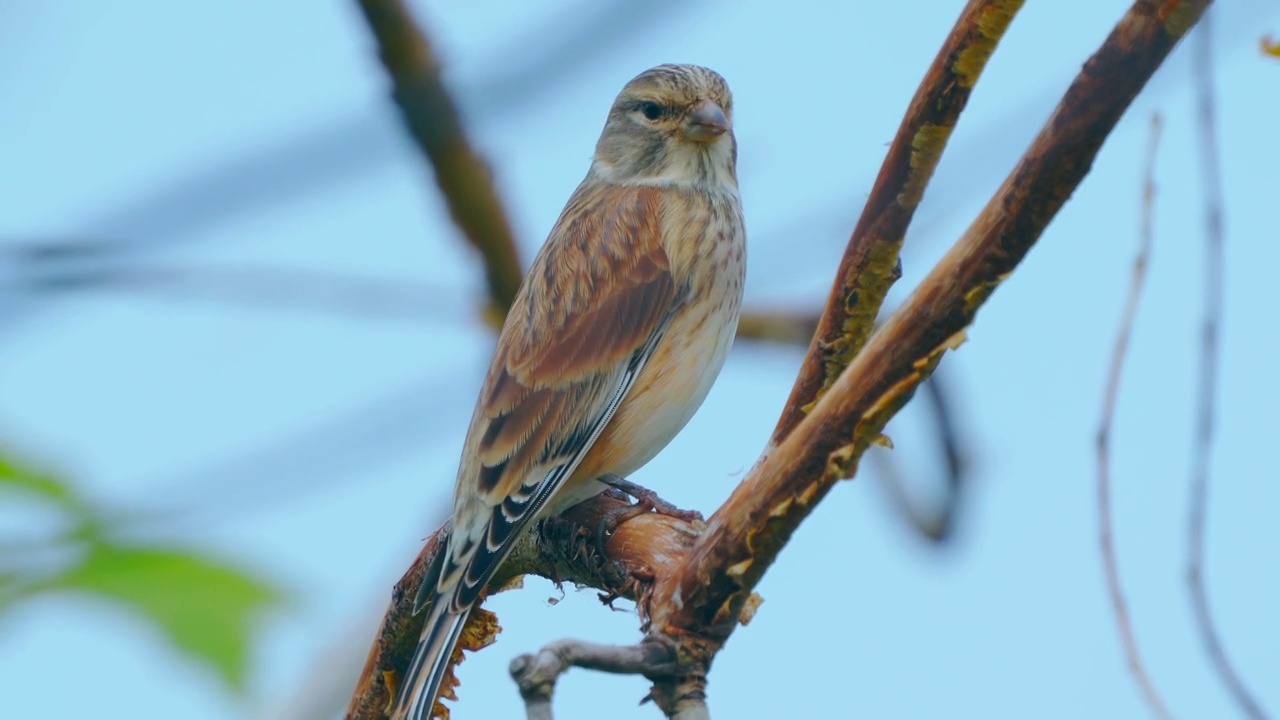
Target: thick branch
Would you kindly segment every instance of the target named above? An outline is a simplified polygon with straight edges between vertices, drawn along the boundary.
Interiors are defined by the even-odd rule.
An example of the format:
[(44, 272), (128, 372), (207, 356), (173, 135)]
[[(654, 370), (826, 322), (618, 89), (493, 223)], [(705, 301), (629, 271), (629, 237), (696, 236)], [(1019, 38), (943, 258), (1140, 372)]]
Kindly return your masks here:
[(988, 58), (1022, 4), (1021, 0), (970, 0), (930, 67), (913, 98), (886, 157), (835, 276), (834, 285), (784, 411), (770, 441), (774, 446), (796, 427), (813, 403), (826, 391), (865, 344), (891, 284), (900, 276), (899, 253), (908, 227), (952, 131)]
[(469, 241), (483, 257), (492, 305), (503, 314), (510, 305), (520, 285), (523, 273), (512, 231), (494, 185), (490, 168), (471, 146), (463, 130), (456, 107), (443, 85), (440, 70), (427, 37), (417, 26), (403, 0), (359, 0), (359, 4), (380, 48), (380, 56), (393, 81), (393, 95), (409, 131), (434, 168), (436, 181), (448, 204), (452, 217)]
[[(561, 515), (541, 521), (532, 532), (525, 534), (489, 586), (498, 591), (526, 574), (536, 574), (558, 583), (567, 582), (603, 590), (605, 602), (618, 598), (635, 601), (646, 615), (653, 582), (660, 573), (672, 571), (688, 550), (698, 529), (679, 519), (652, 513), (638, 516), (618, 527), (604, 545), (605, 557), (596, 548), (596, 531), (603, 517), (629, 503), (610, 492), (577, 505)], [(349, 720), (383, 718), (390, 699), (386, 674), (406, 668), (422, 628), (423, 615), (413, 616), (413, 599), (447, 529), (447, 525), (430, 537), (408, 570), (393, 589), (392, 597), (345, 715)]]

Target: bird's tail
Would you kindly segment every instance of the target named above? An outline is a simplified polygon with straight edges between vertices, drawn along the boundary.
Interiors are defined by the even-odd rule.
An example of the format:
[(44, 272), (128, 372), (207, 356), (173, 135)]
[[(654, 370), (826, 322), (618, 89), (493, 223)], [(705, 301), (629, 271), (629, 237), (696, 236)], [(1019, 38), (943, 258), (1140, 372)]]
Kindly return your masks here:
[(399, 686), (393, 715), (393, 720), (429, 720), (432, 707), (449, 665), (449, 661), (465, 623), (468, 613), (451, 613), (448, 609), (449, 603), (447, 598), (437, 597), (431, 602), (428, 617), (411, 661)]

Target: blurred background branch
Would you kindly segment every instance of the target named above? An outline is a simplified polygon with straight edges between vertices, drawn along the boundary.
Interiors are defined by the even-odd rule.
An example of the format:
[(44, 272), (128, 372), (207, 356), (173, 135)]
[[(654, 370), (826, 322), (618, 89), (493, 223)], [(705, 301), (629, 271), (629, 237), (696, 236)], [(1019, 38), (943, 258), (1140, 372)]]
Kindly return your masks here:
[(462, 127), (457, 108), (444, 87), (440, 68), (430, 41), (417, 25), (401, 0), (360, 0), (359, 5), (378, 44), (382, 61), (393, 83), (393, 96), (411, 136), (433, 166), (437, 184), (448, 205), (453, 220), (483, 259), (491, 302), (497, 314), (502, 315), (513, 301), (523, 276), (523, 269), (509, 222), (492, 180), (492, 170), (473, 148)]
[(964, 505), (972, 466), (966, 443), (960, 433), (954, 409), (948, 395), (950, 384), (941, 366), (922, 383), (924, 405), (916, 403), (903, 410), (927, 408), (931, 417), (932, 439), (942, 462), (941, 479), (932, 483), (939, 488), (932, 500), (925, 505), (911, 496), (906, 473), (897, 455), (889, 452), (868, 452), (866, 456), (885, 490), (891, 506), (904, 525), (920, 537), (936, 545), (945, 544), (953, 538), (957, 520)]
[[(150, 266), (108, 270), (98, 267), (65, 268), (49, 272), (29, 264), (31, 258), (52, 257), (65, 248), (81, 247), (80, 242), (48, 241), (0, 244), (0, 259), (8, 258), (17, 268), (12, 285), (27, 293), (115, 292), (157, 296), (169, 299), (221, 302), (268, 310), (297, 310), (352, 317), (357, 320), (378, 320), (472, 325), (478, 320), (496, 330), (507, 307), (502, 305), (496, 319), (480, 311), (472, 316), (457, 311), (466, 304), (448, 290), (420, 281), (283, 267), (249, 266)], [(739, 325), (740, 339), (783, 344), (807, 345), (817, 321), (816, 313), (776, 310), (746, 311)]]
[(1225, 239), (1222, 174), (1218, 153), (1215, 101), (1212, 24), (1204, 22), (1195, 41), (1194, 81), (1203, 195), (1205, 255), (1203, 265), (1205, 298), (1201, 323), (1200, 370), (1196, 387), (1197, 406), (1195, 432), (1191, 445), (1190, 506), (1187, 531), (1187, 559), (1186, 580), (1192, 604), (1194, 620), (1205, 651), (1218, 677), (1243, 714), (1251, 720), (1264, 720), (1267, 715), (1227, 653), (1211, 610), (1204, 575), (1208, 494), (1215, 442), (1221, 339), (1225, 292)]
[(1155, 167), (1161, 127), (1160, 115), (1153, 115), (1142, 183), (1141, 202), (1143, 210), (1138, 249), (1134, 258), (1128, 292), (1122, 312), (1105, 387), (1101, 416), (1096, 437), (1097, 484), (1100, 545), (1108, 594), (1117, 629), (1129, 670), (1152, 714), (1166, 720), (1172, 717), (1167, 704), (1150, 675), (1139, 648), (1124, 595), (1114, 539), (1111, 480), (1111, 447), (1115, 414), (1127, 351), (1130, 344), (1150, 261), (1154, 238), (1155, 198), (1156, 194)]

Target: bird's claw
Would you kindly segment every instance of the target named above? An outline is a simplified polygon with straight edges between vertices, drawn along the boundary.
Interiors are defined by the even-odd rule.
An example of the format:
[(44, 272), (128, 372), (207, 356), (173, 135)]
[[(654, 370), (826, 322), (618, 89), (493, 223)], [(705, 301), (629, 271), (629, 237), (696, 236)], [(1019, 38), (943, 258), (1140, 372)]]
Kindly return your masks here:
[(595, 538), (597, 548), (604, 556), (607, 541), (620, 526), (633, 518), (650, 512), (650, 508), (640, 504), (634, 504), (611, 508), (603, 513), (597, 525)]
[(636, 506), (644, 508), (645, 513), (650, 510), (662, 515), (675, 518), (693, 524), (700, 524), (705, 520), (699, 511), (681, 509), (663, 499), (655, 492), (615, 474), (609, 474), (598, 478), (601, 482), (635, 499)]
[(623, 499), (631, 498), (636, 501), (632, 504), (611, 508), (603, 513), (596, 529), (595, 539), (597, 549), (604, 555), (606, 542), (621, 525), (634, 518), (652, 512), (677, 519), (694, 527), (690, 529), (678, 526), (677, 530), (695, 538), (705, 526), (704, 518), (700, 512), (682, 509), (664, 500), (654, 492), (615, 474), (600, 476), (599, 481), (610, 487), (612, 493)]

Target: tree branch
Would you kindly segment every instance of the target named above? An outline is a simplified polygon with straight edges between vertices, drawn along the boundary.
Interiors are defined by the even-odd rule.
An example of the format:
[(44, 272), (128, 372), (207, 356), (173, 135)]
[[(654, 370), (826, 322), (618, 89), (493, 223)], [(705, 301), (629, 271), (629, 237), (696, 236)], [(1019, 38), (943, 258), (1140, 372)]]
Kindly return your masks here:
[(560, 675), (572, 667), (579, 667), (603, 672), (649, 676), (669, 675), (675, 668), (676, 663), (673, 649), (652, 639), (630, 646), (605, 645), (570, 639), (550, 643), (537, 653), (520, 655), (511, 662), (509, 670), (525, 702), (528, 720), (551, 720), (553, 716), (551, 703), (554, 686)]
[(1166, 720), (1171, 717), (1167, 705), (1147, 671), (1141, 655), (1125, 600), (1113, 538), (1113, 515), (1111, 506), (1110, 450), (1113, 421), (1126, 356), (1145, 283), (1154, 236), (1155, 164), (1161, 126), (1159, 115), (1154, 115), (1152, 119), (1142, 194), (1142, 223), (1138, 250), (1134, 259), (1129, 288), (1112, 354), (1096, 441), (1097, 483), (1099, 523), (1099, 541), (1108, 593), (1121, 642), (1131, 673), (1153, 715)]
[(1018, 264), (1084, 176), (1120, 116), (1179, 39), (1192, 27), (1209, 2), (1162, 2), (1139, 0), (1120, 21), (1100, 49), (1088, 60), (1044, 128), (976, 220), (903, 305), (885, 323), (819, 401), (777, 448), (769, 448), (707, 525), (682, 566), (668, 581), (660, 578), (654, 592), (652, 627), (678, 640), (697, 664), (705, 665), (733, 631), (740, 608), (791, 535), (838, 479), (852, 475), (860, 456), (938, 362), (943, 352), (959, 344), (979, 307)]
[(1244, 715), (1253, 720), (1265, 720), (1267, 715), (1259, 702), (1247, 686), (1225, 649), (1209, 604), (1208, 592), (1204, 580), (1205, 529), (1207, 522), (1208, 489), (1215, 432), (1216, 396), (1224, 297), (1225, 236), (1220, 162), (1218, 156), (1214, 101), (1211, 25), (1205, 22), (1195, 43), (1196, 57), (1193, 63), (1197, 98), (1197, 115), (1204, 180), (1205, 244), (1205, 304), (1201, 327), (1201, 362), (1197, 392), (1197, 415), (1190, 482), (1190, 511), (1188, 521), (1187, 571), (1186, 580), (1191, 599), (1195, 625), (1214, 671)]
[(907, 490), (905, 477), (893, 455), (886, 453), (873, 453), (865, 457), (873, 463), (877, 477), (883, 481), (888, 499), (896, 514), (908, 528), (927, 541), (940, 547), (950, 540), (964, 499), (969, 468), (941, 376), (935, 372), (922, 385), (925, 399), (932, 412), (936, 440), (945, 465), (940, 496), (932, 509), (920, 507)]
[[(647, 614), (654, 579), (686, 555), (699, 528), (680, 519), (654, 513), (643, 514), (620, 525), (605, 542), (602, 555), (595, 539), (600, 522), (612, 512), (628, 506), (628, 500), (610, 491), (580, 504), (559, 515), (544, 519), (523, 536), (490, 583), (490, 593), (500, 591), (527, 574), (535, 574), (554, 581), (603, 590), (602, 603), (621, 598), (636, 602), (643, 615)], [(390, 605), (378, 631), (347, 710), (347, 719), (384, 718), (391, 698), (386, 673), (394, 674), (407, 665), (421, 630), (423, 617), (412, 615), (413, 601), (421, 581), (449, 527), (448, 523), (429, 538), (410, 567), (393, 589)]]
[(891, 284), (901, 275), (899, 254), (909, 225), (957, 121), (987, 61), (1021, 4), (1020, 0), (970, 0), (920, 84), (886, 156), (835, 276), (834, 284), (798, 376), (769, 444), (773, 446), (786, 437), (865, 345)]
[(436, 181), (448, 204), (452, 217), (469, 241), (482, 254), (492, 306), (502, 314), (510, 306), (521, 283), (523, 272), (516, 244), (502, 204), (494, 187), (490, 168), (471, 146), (464, 132), (455, 105), (443, 85), (439, 66), (429, 40), (417, 26), (402, 0), (359, 0), (359, 4), (379, 45), (381, 58), (393, 81), (393, 95), (409, 131), (434, 168)]

